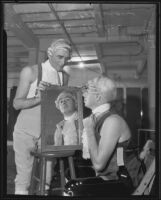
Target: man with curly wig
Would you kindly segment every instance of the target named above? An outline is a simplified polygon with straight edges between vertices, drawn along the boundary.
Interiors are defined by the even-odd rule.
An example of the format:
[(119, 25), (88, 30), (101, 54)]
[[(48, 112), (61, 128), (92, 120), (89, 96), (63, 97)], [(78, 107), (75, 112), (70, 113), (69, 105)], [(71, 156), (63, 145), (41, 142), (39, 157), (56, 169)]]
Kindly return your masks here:
[(55, 145), (77, 145), (78, 143), (78, 122), (77, 103), (76, 98), (74, 93), (68, 91), (64, 91), (58, 95), (56, 102), (56, 106), (64, 116), (64, 120), (60, 122), (56, 125), (57, 128), (55, 132), (54, 137)]

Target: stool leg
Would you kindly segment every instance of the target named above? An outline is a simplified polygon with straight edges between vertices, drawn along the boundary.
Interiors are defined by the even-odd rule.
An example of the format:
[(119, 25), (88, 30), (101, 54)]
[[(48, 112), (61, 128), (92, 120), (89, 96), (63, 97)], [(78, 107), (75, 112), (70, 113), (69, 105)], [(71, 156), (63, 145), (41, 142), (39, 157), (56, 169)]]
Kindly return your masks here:
[(68, 156), (68, 160), (70, 171), (71, 179), (75, 179), (76, 178), (74, 165), (73, 158), (71, 155), (69, 158)]
[(36, 170), (37, 162), (37, 158), (35, 157), (34, 156), (34, 160), (32, 169), (31, 178), (29, 190), (29, 195), (35, 194), (34, 193), (34, 192), (35, 186), (34, 188), (35, 184), (34, 183), (36, 182), (34, 178)]
[(41, 160), (41, 164), (40, 168), (41, 166), (40, 175), (40, 195), (44, 195), (45, 194), (45, 190), (46, 176), (46, 158), (43, 157)]
[(60, 169), (61, 183), (61, 187), (64, 188), (65, 183), (65, 179), (64, 168), (64, 164), (63, 159), (60, 158), (59, 161)]

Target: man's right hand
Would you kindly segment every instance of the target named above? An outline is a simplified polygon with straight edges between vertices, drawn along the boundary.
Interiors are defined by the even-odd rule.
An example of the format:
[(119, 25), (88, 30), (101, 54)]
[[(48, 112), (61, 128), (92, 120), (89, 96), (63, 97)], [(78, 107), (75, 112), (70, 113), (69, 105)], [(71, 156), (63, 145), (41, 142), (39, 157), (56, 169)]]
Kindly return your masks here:
[(40, 82), (37, 89), (40, 90), (44, 90), (49, 86), (51, 86), (51, 84), (47, 82), (44, 81), (40, 81)]
[(41, 100), (41, 91), (47, 90), (45, 89), (50, 86), (51, 86), (51, 84), (47, 82), (43, 81), (40, 81), (40, 82), (36, 90), (35, 98), (36, 96), (36, 98), (40, 98)]

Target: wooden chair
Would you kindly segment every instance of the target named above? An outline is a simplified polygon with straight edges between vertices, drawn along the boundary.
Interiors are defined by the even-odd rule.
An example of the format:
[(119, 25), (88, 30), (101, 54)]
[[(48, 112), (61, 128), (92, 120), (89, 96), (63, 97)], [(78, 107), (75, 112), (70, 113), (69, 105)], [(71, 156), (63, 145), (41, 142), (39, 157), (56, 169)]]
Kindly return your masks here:
[[(147, 140), (146, 144), (144, 145), (143, 149), (140, 154), (139, 156), (140, 160), (142, 160), (145, 164), (148, 163), (146, 167), (148, 167), (147, 168), (146, 172), (139, 185), (135, 190), (132, 195), (149, 195), (151, 191), (153, 183), (154, 183), (155, 175), (155, 157), (154, 155), (151, 159), (150, 156), (152, 151), (154, 151), (155, 147), (154, 142), (151, 140)], [(148, 160), (148, 159), (150, 160), (150, 165)]]
[[(44, 91), (42, 91), (41, 96), (42, 100), (41, 101), (41, 145), (40, 150), (31, 153), (34, 157), (34, 161), (32, 173), (31, 178), (31, 183), (30, 187), (29, 194), (33, 195), (34, 194), (45, 195), (46, 193), (45, 188), (46, 180), (46, 164), (48, 160), (56, 159), (59, 163), (60, 177), (60, 183), (61, 183), (59, 188), (55, 188), (53, 189), (63, 190), (65, 183), (64, 163), (64, 159), (67, 158), (70, 171), (70, 175), (72, 179), (75, 179), (75, 170), (73, 160), (73, 156), (76, 150), (80, 150), (82, 148), (81, 141), (81, 137), (83, 126), (82, 121), (83, 117), (82, 96), (81, 89), (79, 88), (73, 87), (52, 85)], [(62, 145), (58, 146), (54, 145), (54, 141), (53, 140), (54, 136), (54, 132), (58, 123), (63, 120), (63, 117), (59, 110), (55, 107), (55, 102), (59, 94), (65, 90), (74, 92), (77, 100), (78, 122), (78, 136), (79, 140), (77, 145)], [(36, 182), (38, 186), (35, 186), (35, 180)]]
[[(117, 182), (112, 186), (112, 181), (111, 183), (107, 182), (107, 186), (105, 182), (104, 185), (105, 183), (104, 187), (102, 181), (101, 184), (97, 178), (94, 179), (94, 180), (86, 178), (84, 180), (82, 179), (78, 179), (72, 180), (66, 184), (65, 189), (66, 187), (66, 192), (64, 196), (83, 196), (83, 194), (90, 195), (88, 196), (93, 196), (94, 193), (97, 188), (101, 188), (102, 186), (102, 190), (100, 189), (97, 193), (98, 196), (107, 194), (110, 195), (118, 195), (118, 191), (120, 196), (125, 194), (121, 192), (123, 190), (119, 191), (120, 187), (120, 185), (119, 184), (118, 189), (116, 186)], [(152, 187), (154, 182), (155, 176), (155, 157), (154, 155), (151, 159), (150, 157), (151, 153), (151, 152), (154, 148), (154, 143), (152, 140), (148, 140), (144, 146), (144, 147), (139, 156), (141, 161), (145, 162), (145, 165), (147, 163), (146, 168), (145, 174), (137, 187), (134, 189), (127, 195), (150, 195)], [(115, 188), (117, 191), (117, 193), (113, 193), (112, 187), (113, 188)], [(107, 188), (111, 187), (111, 191), (110, 189), (108, 193), (106, 188)], [(148, 161), (149, 157), (150, 159), (150, 161), (151, 162), (146, 162)], [(91, 189), (90, 190), (90, 191), (87, 190)], [(93, 192), (93, 193), (91, 192), (92, 190)]]
[(143, 178), (141, 182), (134, 192), (133, 193), (132, 195), (149, 195), (151, 191), (152, 186), (155, 178), (155, 158), (154, 158), (149, 168), (146, 172), (146, 173)]

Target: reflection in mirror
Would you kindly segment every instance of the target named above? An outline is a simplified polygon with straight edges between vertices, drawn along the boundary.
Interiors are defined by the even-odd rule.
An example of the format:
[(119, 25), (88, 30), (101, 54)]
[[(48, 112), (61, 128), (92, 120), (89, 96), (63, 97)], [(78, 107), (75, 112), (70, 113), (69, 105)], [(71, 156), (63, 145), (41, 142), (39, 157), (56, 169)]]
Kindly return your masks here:
[(81, 90), (79, 88), (63, 86), (50, 86), (47, 90), (42, 92), (41, 116), (41, 140), (43, 152), (45, 150), (52, 150), (69, 149), (67, 150), (74, 149), (80, 149), (81, 141), (81, 136), (83, 127), (82, 122), (83, 115)]
[(78, 111), (77, 104), (77, 100), (75, 92), (64, 90), (58, 96), (55, 102), (56, 104), (57, 109), (61, 112), (63, 116), (63, 120), (56, 124), (56, 130), (54, 136), (54, 144), (57, 145), (77, 145), (78, 143), (79, 136), (78, 133), (78, 114), (77, 109)]

